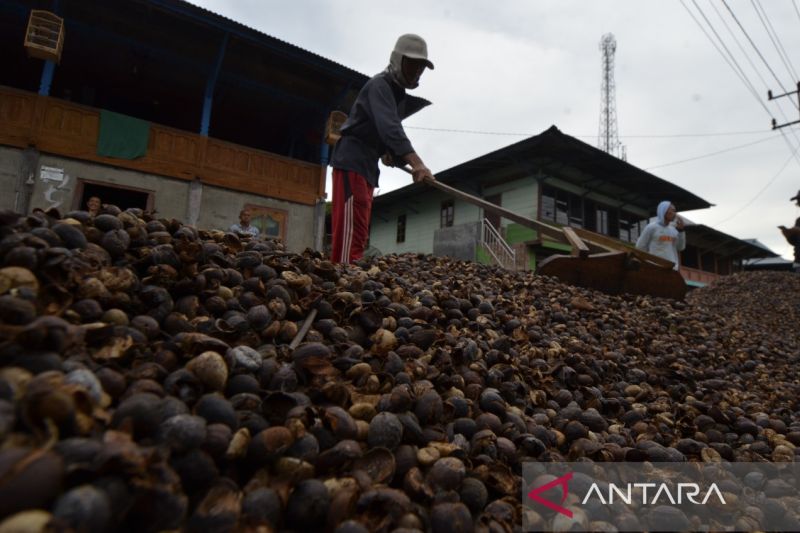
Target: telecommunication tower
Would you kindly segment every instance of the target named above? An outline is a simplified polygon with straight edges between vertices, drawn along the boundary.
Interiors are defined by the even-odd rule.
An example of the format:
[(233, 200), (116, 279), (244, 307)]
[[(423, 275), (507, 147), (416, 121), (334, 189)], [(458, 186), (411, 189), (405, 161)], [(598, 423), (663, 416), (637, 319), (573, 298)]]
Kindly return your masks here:
[(602, 36), (599, 47), (602, 55), (601, 108), (598, 142), (598, 148), (612, 155), (626, 159), (625, 150), (619, 140), (617, 126), (614, 69), (614, 58), (616, 47), (616, 41), (612, 33), (608, 33)]

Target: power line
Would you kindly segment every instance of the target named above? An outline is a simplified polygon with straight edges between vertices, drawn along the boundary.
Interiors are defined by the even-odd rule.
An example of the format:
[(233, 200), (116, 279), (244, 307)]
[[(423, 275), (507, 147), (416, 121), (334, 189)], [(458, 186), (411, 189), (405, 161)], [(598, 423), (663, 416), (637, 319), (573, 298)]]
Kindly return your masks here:
[(792, 0), (794, 8), (797, 14), (799, 19), (800, 19), (800, 8), (798, 8), (798, 4), (797, 4), (796, 0)]
[[(713, 1), (714, 0), (709, 0), (710, 5), (711, 5), (737, 45), (742, 53), (745, 57), (753, 70), (761, 81), (765, 89), (769, 90), (770, 88), (768, 83), (764, 79), (759, 70), (755, 65), (746, 51), (717, 8)], [(771, 118), (772, 114), (760, 97), (754, 92), (753, 94), (758, 102)], [(778, 110), (786, 122), (790, 121), (789, 120), (783, 108), (780, 104), (776, 104)], [(792, 130), (792, 134), (797, 142), (800, 143), (796, 133)], [(751, 82), (748, 86), (753, 90), (754, 90)], [(746, 78), (747, 76), (742, 69), (742, 73)], [(793, 149), (790, 143), (790, 153)]]
[[(725, 19), (717, 8), (713, 0), (709, 0), (709, 3), (715, 11), (736, 44), (753, 70), (761, 81), (766, 89), (769, 89), (769, 86), (752, 60), (728, 24)], [(757, 94), (755, 96), (764, 109), (769, 113), (769, 110)]]
[(728, 148), (714, 152), (686, 159), (663, 164), (652, 166), (644, 169), (648, 171), (658, 168), (662, 168), (696, 160), (732, 151), (746, 147), (758, 144), (777, 138), (777, 136), (774, 135), (752, 142)]
[[(786, 67), (793, 79), (797, 80), (800, 79), (797, 74), (792, 63), (770, 21), (760, 1), (761, 0), (751, 0), (755, 10), (765, 28), (770, 39), (778, 52), (780, 58)], [(759, 12), (759, 8), (763, 14), (763, 18)]]
[[(736, 65), (736, 67), (728, 60), (702, 25), (683, 2), (683, 0), (681, 0), (681, 3), (706, 36), (728, 64), (751, 92), (763, 109), (767, 112), (768, 116), (772, 115), (765, 104), (758, 95), (749, 79), (731, 53), (704, 13), (695, 0), (692, 0), (695, 6), (722, 45), (731, 57), (731, 58)], [(752, 45), (774, 77), (774, 73), (753, 42), (731, 9), (724, 0), (723, 2), (730, 13)], [(745, 52), (745, 56), (751, 64), (759, 77), (767, 88), (770, 88), (768, 86), (750, 60), (748, 55)], [(786, 120), (786, 115), (782, 107), (778, 104), (778, 109)], [(791, 153), (794, 149), (793, 147), (786, 137), (784, 137), (788, 145)], [(792, 134), (796, 141), (800, 142), (795, 131), (792, 129)], [(733, 35), (734, 41), (739, 45), (738, 40)], [(723, 18), (723, 22), (727, 28), (727, 26)], [(779, 84), (780, 86), (780, 80), (777, 80)], [(800, 163), (800, 159), (798, 159), (798, 163)]]
[(728, 217), (712, 225), (711, 227), (715, 228), (725, 222), (732, 219), (752, 204), (762, 193), (768, 189), (777, 178), (781, 175), (792, 159), (797, 155), (800, 145), (799, 145), (787, 159), (778, 171), (748, 202)]
[(727, 8), (734, 20), (740, 28), (758, 55), (769, 71), (773, 76), (778, 84), (784, 92), (788, 92), (782, 84), (780, 80), (770, 66), (756, 45), (732, 10), (728, 4), (726, 0), (722, 0), (723, 4)]
[[(681, 1), (681, 3), (709, 40), (738, 77), (745, 85), (752, 95), (770, 117), (773, 115), (762, 100), (749, 78), (712, 24), (695, 0), (692, 0), (696, 8), (729, 56), (730, 60), (725, 55), (697, 18), (693, 14), (689, 8)], [(731, 31), (723, 19), (724, 24), (731, 34), (734, 40), (740, 48), (756, 73), (769, 90), (769, 87), (753, 64), (749, 57), (744, 51), (736, 38)], [(779, 104), (778, 108), (785, 120), (788, 120), (785, 113)], [(718, 11), (712, 2), (712, 5), (720, 18), (722, 18)]]
[(760, 100), (755, 89), (750, 82), (723, 41), (701, 9), (695, 0), (692, 1), (699, 12), (719, 41), (728, 53), (728, 56), (722, 51), (712, 37), (711, 37), (702, 24), (694, 15), (683, 0), (680, 0), (682, 5), (709, 40), (722, 57), (725, 62), (729, 65), (755, 98), (759, 101), (766, 111), (769, 112), (765, 105)]

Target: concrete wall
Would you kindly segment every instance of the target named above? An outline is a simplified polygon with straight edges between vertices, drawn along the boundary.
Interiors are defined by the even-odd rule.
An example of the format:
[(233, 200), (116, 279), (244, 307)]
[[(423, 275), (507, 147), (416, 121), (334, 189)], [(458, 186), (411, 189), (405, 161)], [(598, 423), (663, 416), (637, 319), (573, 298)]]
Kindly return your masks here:
[(283, 210), (287, 212), (286, 229), (286, 244), (289, 251), (300, 252), (307, 248), (313, 248), (315, 236), (314, 225), (315, 207), (297, 204), (250, 194), (242, 193), (216, 187), (204, 186), (202, 194), (202, 205), (197, 227), (226, 229), (232, 224), (238, 222), (238, 216), (241, 209), (245, 204), (254, 204), (260, 206)]
[(22, 150), (9, 148), (0, 146), (0, 209), (15, 210), (19, 210), (19, 203), (25, 194), (25, 190), (31, 187), (24, 184), (25, 180), (21, 179), (23, 174), (23, 165), (24, 159)]
[(481, 225), (480, 222), (470, 222), (463, 224), (455, 225), (451, 227), (437, 229), (434, 235), (433, 254), (439, 256), (446, 256), (456, 259), (472, 261), (476, 261), (476, 249)]
[[(486, 188), (483, 192), (483, 197), (486, 197), (501, 194), (502, 207), (515, 213), (530, 218), (536, 218), (538, 207), (538, 184), (534, 178), (524, 178), (495, 186)], [(501, 219), (501, 225), (505, 227), (512, 223), (509, 219)]]
[(20, 166), (22, 158), (22, 154), (20, 150), (14, 150), (4, 147), (0, 147), (0, 192), (0, 209), (15, 210), (15, 197), (20, 191), (17, 190), (17, 182), (20, 172)]
[[(53, 207), (63, 212), (85, 207), (78, 205), (80, 190), (78, 184), (81, 179), (109, 186), (129, 187), (153, 193), (153, 207), (159, 218), (173, 218), (186, 222), (196, 221), (197, 227), (205, 229), (226, 229), (238, 220), (238, 214), (245, 203), (287, 211), (286, 245), (289, 250), (298, 252), (314, 245), (314, 207), (229, 190), (155, 175), (40, 153), (35, 168), (33, 185), (25, 187), (23, 174), (26, 163), (30, 166), (31, 155), (19, 149), (0, 147), (0, 200), (0, 208), (21, 210), (15, 204), (16, 193), (28, 190), (29, 200), (27, 211), (37, 207), (45, 209)], [(63, 181), (45, 181), (40, 170), (44, 166), (63, 170)], [(23, 184), (21, 191), (19, 183), (22, 178)]]

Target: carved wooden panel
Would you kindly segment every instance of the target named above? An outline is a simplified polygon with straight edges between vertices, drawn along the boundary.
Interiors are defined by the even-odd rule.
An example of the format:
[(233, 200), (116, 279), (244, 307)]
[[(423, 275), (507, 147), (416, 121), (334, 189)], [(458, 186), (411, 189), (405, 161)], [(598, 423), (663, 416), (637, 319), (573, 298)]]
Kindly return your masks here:
[(29, 93), (11, 91), (0, 93), (0, 141), (16, 146), (27, 146), (27, 140), (31, 135), (34, 122), (34, 117), (36, 102), (36, 95)]
[(190, 165), (195, 165), (198, 163), (200, 151), (200, 140), (198, 136), (154, 125), (151, 127), (150, 140), (147, 156), (155, 159), (168, 160), (174, 160), (186, 163)]
[(209, 138), (206, 150), (201, 179), (220, 185), (227, 182), (242, 186), (248, 183), (254, 193), (276, 197), (313, 205), (319, 193), (319, 180), (322, 170), (320, 166), (294, 160)]
[(42, 135), (56, 136), (68, 139), (70, 144), (96, 144), (99, 128), (99, 113), (95, 111), (81, 108), (77, 106), (61, 102), (47, 97), (43, 120), (39, 132)]

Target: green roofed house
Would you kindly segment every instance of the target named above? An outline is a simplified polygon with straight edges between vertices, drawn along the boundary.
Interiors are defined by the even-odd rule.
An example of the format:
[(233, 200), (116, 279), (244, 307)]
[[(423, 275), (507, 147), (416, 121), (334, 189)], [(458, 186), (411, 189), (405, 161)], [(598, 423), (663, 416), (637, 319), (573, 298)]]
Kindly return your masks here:
[[(683, 212), (711, 207), (710, 203), (686, 190), (564, 133), (554, 126), (540, 134), (437, 173), (437, 180), (523, 216), (559, 226), (566, 225), (583, 228), (616, 238), (632, 246), (662, 200), (669, 199)], [(554, 242), (523, 226), (489, 213), (467, 202), (449, 197), (423, 184), (412, 184), (375, 197), (370, 232), (370, 246), (384, 254), (409, 252), (429, 253), (485, 263), (497, 263), (507, 268), (520, 270), (535, 269), (537, 262), (555, 253), (570, 253), (568, 245)], [(717, 249), (734, 252), (729, 255), (705, 262), (711, 277), (737, 270), (744, 258), (756, 256), (764, 250), (727, 235), (736, 245)], [(692, 254), (708, 252), (693, 245)], [(692, 266), (701, 267), (700, 261), (692, 261)], [(693, 244), (690, 232), (687, 241)]]

